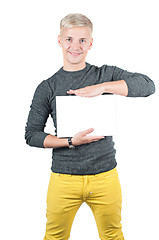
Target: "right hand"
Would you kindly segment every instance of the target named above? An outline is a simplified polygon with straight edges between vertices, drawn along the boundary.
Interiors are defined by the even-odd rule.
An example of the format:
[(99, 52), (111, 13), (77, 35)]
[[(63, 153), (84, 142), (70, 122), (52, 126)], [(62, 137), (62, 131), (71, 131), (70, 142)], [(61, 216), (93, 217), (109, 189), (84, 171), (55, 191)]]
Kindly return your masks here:
[(84, 131), (78, 132), (80, 133), (75, 134), (71, 140), (72, 140), (72, 144), (75, 146), (84, 144), (100, 140), (101, 139), (105, 138), (105, 136), (88, 136), (86, 135), (94, 131), (94, 130), (95, 129), (91, 128), (89, 129), (88, 129)]

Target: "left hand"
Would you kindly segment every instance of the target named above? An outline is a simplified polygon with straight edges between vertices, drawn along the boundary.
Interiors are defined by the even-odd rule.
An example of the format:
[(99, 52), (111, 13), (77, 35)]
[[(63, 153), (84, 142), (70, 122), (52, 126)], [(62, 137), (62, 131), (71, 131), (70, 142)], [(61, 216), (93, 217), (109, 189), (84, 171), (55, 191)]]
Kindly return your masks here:
[(71, 90), (71, 89), (68, 91), (66, 92), (69, 94), (74, 94), (78, 96), (85, 97), (93, 97), (103, 94), (104, 91), (103, 88), (102, 84), (99, 84), (95, 85), (89, 86), (75, 90)]

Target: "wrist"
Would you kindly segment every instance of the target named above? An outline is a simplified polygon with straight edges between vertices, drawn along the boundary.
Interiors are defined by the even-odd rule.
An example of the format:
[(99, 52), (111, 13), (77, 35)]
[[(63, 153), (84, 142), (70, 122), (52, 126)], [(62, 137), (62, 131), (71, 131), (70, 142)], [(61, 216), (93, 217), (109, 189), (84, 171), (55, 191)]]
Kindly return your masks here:
[(108, 91), (108, 86), (107, 82), (102, 83), (99, 85), (101, 85), (101, 89), (102, 93), (107, 93)]
[(72, 136), (71, 141), (73, 146), (75, 146), (74, 139)]
[(60, 147), (69, 147), (68, 138), (58, 138), (57, 136), (57, 145)]
[(68, 140), (69, 148), (75, 148), (75, 145), (74, 145), (72, 140), (73, 138), (74, 137), (69, 137)]

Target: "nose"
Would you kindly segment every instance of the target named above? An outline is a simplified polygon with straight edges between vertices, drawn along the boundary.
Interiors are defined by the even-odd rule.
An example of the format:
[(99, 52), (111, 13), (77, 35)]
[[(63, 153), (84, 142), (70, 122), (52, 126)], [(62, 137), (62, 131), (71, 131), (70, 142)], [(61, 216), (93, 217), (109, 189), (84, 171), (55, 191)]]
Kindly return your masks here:
[(74, 41), (72, 44), (71, 49), (72, 47), (72, 50), (76, 51), (80, 49), (80, 47), (79, 43)]

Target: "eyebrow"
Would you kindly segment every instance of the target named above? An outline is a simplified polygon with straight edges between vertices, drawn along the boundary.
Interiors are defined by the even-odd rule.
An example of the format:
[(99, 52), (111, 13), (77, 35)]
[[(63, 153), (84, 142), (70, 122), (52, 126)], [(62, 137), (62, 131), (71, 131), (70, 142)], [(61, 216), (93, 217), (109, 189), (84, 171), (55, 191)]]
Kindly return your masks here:
[[(65, 36), (65, 38), (74, 38), (70, 36), (69, 36)], [(79, 39), (87, 39), (83, 37), (81, 38)]]

